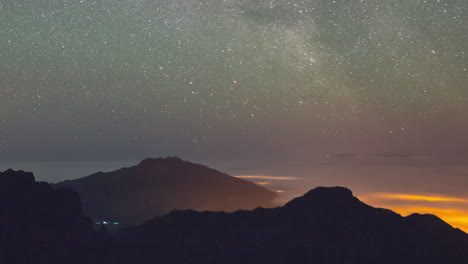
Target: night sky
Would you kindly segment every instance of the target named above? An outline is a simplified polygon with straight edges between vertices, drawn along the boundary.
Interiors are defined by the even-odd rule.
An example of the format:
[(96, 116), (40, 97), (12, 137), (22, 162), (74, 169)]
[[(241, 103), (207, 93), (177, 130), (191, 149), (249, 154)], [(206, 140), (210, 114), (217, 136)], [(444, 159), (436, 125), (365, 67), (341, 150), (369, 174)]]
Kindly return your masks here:
[[(168, 155), (209, 162), (215, 160), (234, 161), (242, 166), (242, 161), (258, 161), (264, 166), (255, 173), (272, 175), (282, 173), (277, 164), (301, 163), (296, 172), (333, 180), (312, 182), (359, 186), (366, 190), (443, 193), (447, 195), (468, 196), (459, 186), (468, 182), (468, 62), (468, 0), (207, 0), (1, 0), (0, 5), (0, 162), (132, 160)], [(379, 180), (373, 181), (359, 174), (363, 169)], [(397, 176), (393, 170), (402, 166), (410, 169)], [(339, 168), (345, 168), (334, 176), (324, 176)], [(411, 178), (411, 184), (402, 184), (403, 178)], [(290, 171), (282, 175), (298, 177)]]

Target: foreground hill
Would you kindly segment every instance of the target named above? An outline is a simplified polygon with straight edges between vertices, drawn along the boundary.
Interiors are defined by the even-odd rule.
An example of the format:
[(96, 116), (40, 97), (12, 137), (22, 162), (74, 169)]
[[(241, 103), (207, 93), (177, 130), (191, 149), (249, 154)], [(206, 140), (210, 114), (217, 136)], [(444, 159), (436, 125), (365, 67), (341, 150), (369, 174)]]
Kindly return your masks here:
[(194, 263), (253, 264), (266, 263), (375, 264), (412, 264), (417, 263), (421, 264), (444, 263), (453, 264), (468, 263), (468, 235), (460, 230), (453, 228), (435, 216), (415, 214), (407, 217), (403, 217), (389, 210), (376, 208), (366, 205), (353, 196), (351, 191), (342, 187), (326, 188), (321, 187), (313, 190), (301, 197), (294, 199), (283, 207), (250, 211), (239, 211), (235, 213), (180, 211), (150, 221), (141, 226), (129, 229), (115, 236), (113, 244), (113, 257), (110, 262), (118, 264), (144, 263)]
[(83, 215), (79, 197), (75, 192), (69, 189), (54, 190), (49, 184), (35, 181), (33, 174), (21, 171), (8, 170), (0, 173), (0, 263), (11, 264), (61, 264), (65, 263), (76, 264), (85, 264), (102, 263), (104, 250), (101, 246), (106, 240), (105, 235), (96, 233), (90, 220)]
[(86, 214), (96, 219), (117, 221), (129, 224), (139, 224), (155, 216), (166, 214), (177, 209), (191, 209), (199, 211), (233, 211), (241, 209), (249, 210), (260, 206), (267, 207), (274, 207), (272, 201), (275, 197), (275, 193), (253, 183), (233, 177), (202, 165), (192, 163), (176, 158), (158, 158), (156, 159), (147, 159), (132, 167), (120, 169), (112, 172), (104, 173), (100, 172), (84, 178), (58, 183), (56, 187), (69, 187), (77, 191), (81, 198)]

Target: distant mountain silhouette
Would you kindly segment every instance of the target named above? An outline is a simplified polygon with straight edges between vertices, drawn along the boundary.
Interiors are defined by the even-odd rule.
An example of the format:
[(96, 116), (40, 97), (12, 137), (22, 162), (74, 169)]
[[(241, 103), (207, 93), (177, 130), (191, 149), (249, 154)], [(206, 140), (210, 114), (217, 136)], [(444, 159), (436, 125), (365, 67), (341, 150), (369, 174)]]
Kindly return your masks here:
[(120, 264), (139, 263), (162, 263), (169, 264), (190, 263), (194, 264), (203, 263), (243, 264), (273, 263), (368, 264), (455, 264), (468, 263), (468, 235), (460, 230), (453, 228), (435, 216), (415, 214), (407, 217), (403, 217), (387, 209), (374, 208), (363, 203), (353, 196), (350, 190), (339, 187), (326, 188), (319, 187), (279, 208), (267, 209), (259, 208), (253, 211), (240, 211), (233, 213), (213, 212), (177, 211), (165, 216), (154, 219), (140, 226), (128, 229), (114, 237), (111, 263)]
[(36, 182), (32, 173), (8, 170), (0, 174), (0, 263), (11, 264), (62, 264), (66, 263), (73, 264), (83, 264), (102, 263), (105, 251), (101, 246), (106, 240), (104, 234), (98, 234), (93, 229), (92, 223), (83, 214), (79, 197), (72, 189), (62, 189), (54, 190), (49, 184), (42, 182)]
[(253, 183), (233, 177), (202, 165), (192, 163), (173, 157), (167, 158), (147, 159), (132, 167), (124, 168), (108, 173), (100, 172), (84, 178), (66, 181), (56, 184), (58, 188), (69, 187), (75, 190), (80, 194), (86, 214), (96, 219), (113, 220), (130, 224), (140, 224), (154, 217), (166, 214), (177, 209), (191, 209), (201, 211), (207, 210), (212, 211), (234, 211), (240, 209), (253, 209), (260, 206), (267, 207), (274, 207), (272, 201), (275, 197), (275, 193)]

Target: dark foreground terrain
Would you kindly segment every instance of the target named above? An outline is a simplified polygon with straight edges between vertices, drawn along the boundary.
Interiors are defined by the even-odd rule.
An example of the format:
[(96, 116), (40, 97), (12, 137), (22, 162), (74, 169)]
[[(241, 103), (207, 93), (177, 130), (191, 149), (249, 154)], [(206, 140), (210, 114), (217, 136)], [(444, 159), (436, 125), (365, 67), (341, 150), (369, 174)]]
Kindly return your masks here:
[(430, 264), (434, 263), (459, 264), (468, 263), (468, 234), (453, 228), (435, 216), (414, 214), (405, 218), (389, 210), (371, 207), (359, 201), (350, 190), (341, 187), (317, 188), (281, 207), (269, 209), (258, 208), (252, 211), (238, 211), (234, 213), (183, 211), (175, 211), (165, 216), (155, 218), (141, 225), (127, 229), (111, 236), (102, 231), (93, 230), (91, 222), (83, 215), (78, 195), (70, 189), (53, 189), (49, 184), (36, 182), (32, 174), (8, 170), (0, 174), (0, 263), (14, 264), (19, 263), (37, 264), (54, 263), (92, 264), (96, 263), (131, 264), (162, 263), (166, 264), (193, 263), (253, 264), (264, 263), (371, 264)]
[(468, 263), (468, 235), (461, 230), (453, 228), (434, 215), (424, 215), (414, 214), (407, 217), (403, 217), (389, 210), (376, 208), (366, 205), (353, 196), (349, 189), (338, 187), (329, 188), (319, 187), (279, 208), (269, 209), (257, 209), (253, 211), (241, 211), (231, 214), (223, 213), (184, 211), (174, 212), (166, 216), (154, 219), (141, 226), (130, 229), (114, 237), (114, 254), (111, 263), (222, 263), (226, 264), (243, 263), (270, 263), (367, 264), (391, 264)]
[(54, 190), (50, 184), (42, 182), (36, 182), (32, 173), (8, 170), (0, 174), (0, 264), (79, 264), (83, 263), (94, 264), (101, 263), (105, 260), (108, 237), (104, 234), (94, 231), (91, 221), (83, 214), (79, 197), (77, 193), (70, 189)]

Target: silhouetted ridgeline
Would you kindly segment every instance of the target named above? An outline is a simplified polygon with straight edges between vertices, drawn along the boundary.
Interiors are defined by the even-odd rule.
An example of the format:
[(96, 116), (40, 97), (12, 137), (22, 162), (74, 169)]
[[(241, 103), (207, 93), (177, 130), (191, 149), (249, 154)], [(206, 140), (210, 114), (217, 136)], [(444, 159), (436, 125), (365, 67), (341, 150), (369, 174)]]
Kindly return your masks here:
[(102, 263), (105, 251), (102, 246), (106, 241), (105, 237), (95, 232), (89, 219), (83, 215), (79, 196), (70, 189), (64, 189), (54, 190), (48, 183), (36, 182), (32, 173), (8, 170), (0, 174), (0, 263), (5, 264), (63, 264), (67, 263), (76, 264), (85, 264)]
[(347, 189), (339, 187), (329, 188), (322, 188), (315, 189), (279, 208), (227, 213), (180, 211), (150, 221), (141, 226), (130, 229), (115, 236), (112, 263), (124, 264), (137, 263), (163, 263), (167, 264), (184, 263), (199, 263), (248, 264), (269, 263), (372, 264), (435, 264), (446, 263), (453, 264), (468, 263), (468, 235), (460, 230), (453, 228), (435, 216), (414, 214), (405, 218), (389, 210), (371, 207), (361, 202)]
[(249, 210), (260, 206), (265, 207), (275, 207), (272, 201), (275, 197), (275, 193), (253, 183), (233, 177), (202, 165), (192, 163), (176, 158), (145, 159), (136, 166), (121, 169), (107, 173), (100, 172), (80, 179), (58, 183), (56, 187), (69, 187), (77, 191), (81, 197), (85, 213), (95, 219), (114, 220), (128, 224), (140, 224), (154, 217), (166, 214), (177, 209), (191, 209), (199, 211), (233, 211), (241, 209)]
[[(294, 199), (282, 207), (268, 209), (258, 208), (252, 211), (238, 211), (233, 213), (217, 212), (175, 211), (167, 215), (155, 218), (139, 226), (129, 228), (112, 236), (93, 231), (91, 222), (83, 215), (78, 195), (70, 189), (52, 189), (48, 183), (36, 183), (31, 173), (8, 170), (0, 174), (0, 264), (145, 264), (150, 263), (179, 264), (185, 263), (198, 264), (214, 263), (231, 264), (282, 264), (299, 263), (342, 264), (468, 264), (468, 234), (453, 228), (435, 216), (414, 214), (405, 218), (389, 210), (371, 207), (358, 200), (349, 189), (339, 187), (319, 187), (298, 198)], [(173, 171), (173, 162), (181, 174), (190, 168), (199, 168), (198, 173), (210, 171), (205, 167), (172, 159), (146, 160), (136, 167), (119, 170), (125, 172), (134, 170), (144, 172), (155, 168), (163, 172), (169, 168)], [(127, 173), (115, 173), (113, 177), (127, 177)], [(145, 185), (139, 182), (137, 186), (130, 186), (135, 190)], [(209, 180), (218, 178), (216, 173), (203, 184), (209, 184)], [(177, 179), (176, 183), (186, 181), (190, 178)]]

